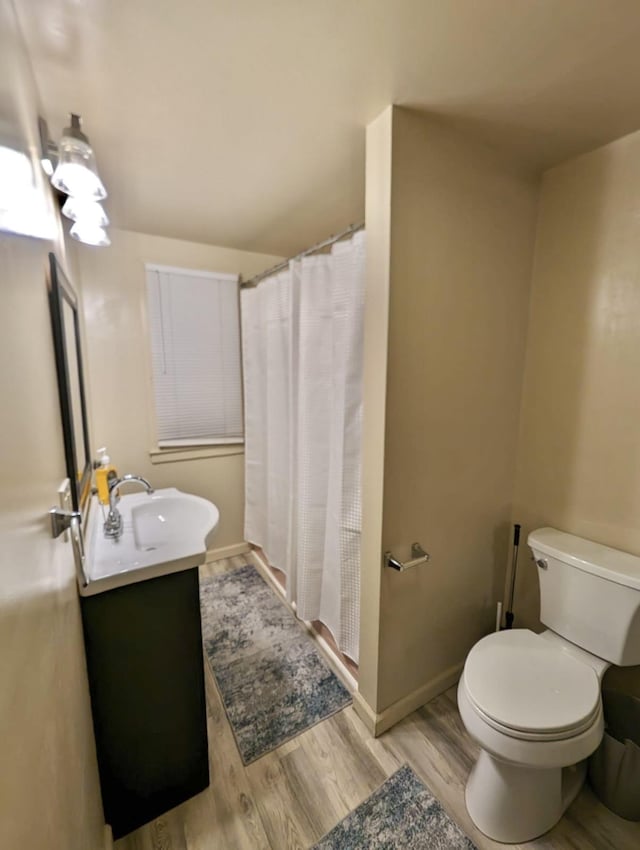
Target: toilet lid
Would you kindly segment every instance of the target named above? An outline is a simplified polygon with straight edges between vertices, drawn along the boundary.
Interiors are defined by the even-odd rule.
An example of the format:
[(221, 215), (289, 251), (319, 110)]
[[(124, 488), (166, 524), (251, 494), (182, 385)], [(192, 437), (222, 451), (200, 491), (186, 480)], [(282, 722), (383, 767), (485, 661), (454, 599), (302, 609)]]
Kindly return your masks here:
[(595, 671), (585, 663), (573, 657), (566, 651), (529, 630), (523, 629), (498, 632), (485, 637), (474, 646), (466, 660), (463, 676), (467, 693), (471, 700), (482, 713), (502, 726), (519, 731), (550, 735), (583, 726), (596, 714), (600, 703), (600, 685)]

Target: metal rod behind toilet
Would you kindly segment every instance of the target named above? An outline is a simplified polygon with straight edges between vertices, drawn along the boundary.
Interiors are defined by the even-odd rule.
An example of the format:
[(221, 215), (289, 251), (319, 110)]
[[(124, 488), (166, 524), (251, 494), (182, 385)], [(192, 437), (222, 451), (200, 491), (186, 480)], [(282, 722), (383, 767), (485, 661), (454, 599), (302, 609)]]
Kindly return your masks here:
[(505, 615), (505, 629), (512, 629), (514, 618), (513, 607), (517, 569), (518, 552), (519, 548), (520, 531), (521, 527), (520, 524), (514, 524), (513, 547), (511, 571), (510, 586)]

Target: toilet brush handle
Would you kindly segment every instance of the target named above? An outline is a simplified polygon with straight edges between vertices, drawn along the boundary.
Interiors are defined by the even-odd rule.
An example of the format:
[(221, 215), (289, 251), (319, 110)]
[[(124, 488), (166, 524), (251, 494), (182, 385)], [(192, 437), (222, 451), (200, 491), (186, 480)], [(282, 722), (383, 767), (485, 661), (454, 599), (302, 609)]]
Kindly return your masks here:
[(513, 605), (515, 589), (520, 532), (521, 527), (520, 524), (514, 524), (513, 550), (512, 563), (510, 582), (510, 589), (507, 609), (505, 615), (505, 627), (508, 629), (512, 628), (514, 618), (513, 609)]

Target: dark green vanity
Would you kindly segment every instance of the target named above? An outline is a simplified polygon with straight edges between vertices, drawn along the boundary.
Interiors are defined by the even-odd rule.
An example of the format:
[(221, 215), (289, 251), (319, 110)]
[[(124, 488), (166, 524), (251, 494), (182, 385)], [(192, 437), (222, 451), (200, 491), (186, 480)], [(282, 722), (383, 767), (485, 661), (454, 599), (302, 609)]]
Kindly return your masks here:
[(80, 597), (94, 726), (105, 819), (112, 827), (114, 838), (121, 837), (207, 787), (209, 780), (208, 750), (198, 577), (198, 568), (190, 569), (126, 585), (91, 596)]

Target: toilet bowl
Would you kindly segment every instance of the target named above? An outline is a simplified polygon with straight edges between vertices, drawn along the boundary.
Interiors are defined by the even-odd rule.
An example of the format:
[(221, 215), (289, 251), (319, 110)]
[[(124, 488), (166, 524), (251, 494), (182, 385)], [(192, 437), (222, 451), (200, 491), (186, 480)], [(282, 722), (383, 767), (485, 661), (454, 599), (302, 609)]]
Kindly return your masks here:
[(539, 571), (541, 622), (549, 628), (540, 635), (526, 629), (500, 631), (482, 638), (469, 652), (458, 688), (458, 705), (464, 725), (481, 750), (469, 777), (465, 794), (467, 809), (476, 826), (489, 837), (503, 843), (522, 843), (536, 838), (554, 826), (579, 792), (586, 774), (586, 760), (601, 742), (604, 726), (600, 688), (603, 674), (611, 663), (623, 666), (640, 664), (640, 558), (548, 527), (532, 532), (527, 539)]
[(480, 830), (495, 840), (507, 843), (520, 843), (537, 837), (550, 829), (559, 819), (580, 790), (586, 773), (586, 758), (598, 747), (604, 728), (599, 679), (608, 665), (595, 657), (591, 665), (585, 657), (576, 657), (571, 647), (553, 635), (538, 635), (528, 630), (513, 630), (490, 635), (477, 643), (468, 656), (458, 689), (458, 704), (462, 719), (469, 733), (482, 749), (467, 783), (465, 798), (469, 813)]

